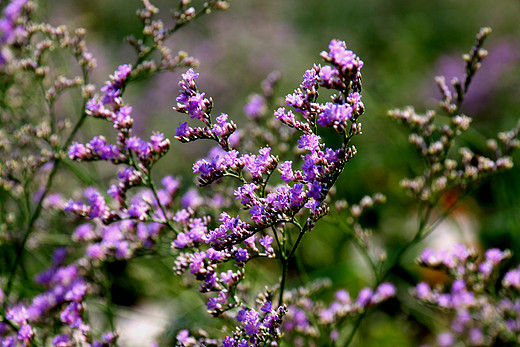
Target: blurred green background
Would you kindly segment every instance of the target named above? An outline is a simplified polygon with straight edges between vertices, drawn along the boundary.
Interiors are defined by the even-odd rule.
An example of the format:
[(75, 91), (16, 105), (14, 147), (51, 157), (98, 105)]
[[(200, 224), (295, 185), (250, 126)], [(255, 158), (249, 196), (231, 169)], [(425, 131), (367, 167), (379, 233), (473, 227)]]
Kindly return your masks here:
[[(420, 113), (429, 108), (437, 109), (439, 94), (433, 78), (439, 74), (463, 77), (462, 54), (468, 52), (480, 27), (490, 26), (494, 31), (483, 46), (490, 52), (469, 91), (463, 111), (474, 118), (473, 129), (463, 136), (462, 144), (476, 150), (483, 148), (486, 139), (514, 127), (520, 115), (520, 6), (519, 0), (427, 1), (377, 0), (354, 1), (336, 0), (307, 1), (303, 0), (233, 1), (229, 10), (212, 14), (184, 28), (168, 42), (173, 51), (184, 50), (200, 60), (198, 87), (215, 100), (214, 114), (225, 112), (240, 125), (247, 122), (243, 110), (249, 94), (261, 91), (260, 82), (273, 70), (281, 71), (283, 77), (276, 94), (281, 97), (297, 87), (305, 70), (322, 61), (319, 55), (333, 38), (342, 39), (365, 63), (363, 70), (363, 99), (366, 109), (362, 122), (364, 135), (355, 139), (358, 155), (348, 166), (338, 183), (337, 197), (354, 203), (365, 195), (383, 191), (388, 201), (369, 214), (365, 222), (373, 228), (375, 242), (391, 254), (411, 238), (415, 224), (415, 203), (398, 188), (401, 178), (416, 176), (423, 169), (414, 148), (407, 141), (408, 133), (400, 126), (387, 119), (386, 110), (413, 104)], [(424, 247), (447, 247), (454, 242), (462, 242), (481, 249), (496, 247), (520, 250), (520, 196), (519, 167), (492, 178), (463, 202), (452, 218), (402, 261), (407, 277), (418, 281), (424, 279), (413, 263), (414, 256)], [(125, 37), (140, 30), (135, 12), (141, 2), (134, 0), (108, 0), (72, 1), (48, 0), (44, 6), (51, 24), (65, 23), (70, 27), (87, 27), (86, 41), (99, 62), (93, 78), (99, 87), (118, 64), (135, 62), (134, 52), (124, 41)], [(356, 251), (338, 231), (323, 222), (302, 243), (301, 258), (311, 278), (330, 277), (337, 286), (342, 286), (356, 293), (361, 286), (373, 283)], [(204, 314), (203, 302), (194, 291), (177, 292), (177, 279), (170, 271), (173, 259), (160, 266), (153, 260), (141, 260), (123, 269), (119, 285), (127, 291), (145, 293), (148, 297), (163, 300), (167, 294), (175, 313), (171, 326), (173, 330), (187, 327), (190, 321), (198, 322)], [(124, 99), (133, 106), (137, 135), (147, 136), (154, 130), (161, 130), (172, 140), (177, 124), (185, 119), (171, 109), (177, 95), (180, 72), (163, 74), (130, 87)], [(427, 312), (418, 312), (413, 303), (406, 305), (405, 288), (401, 308), (391, 304), (361, 327), (357, 342), (370, 346), (417, 346), (429, 332), (443, 326), (431, 320)], [(183, 175), (185, 182), (192, 182), (191, 163), (207, 153), (207, 144), (188, 145), (172, 142), (172, 150), (159, 166), (162, 174)], [(168, 22), (168, 8), (176, 6), (176, 1), (153, 1), (162, 11), (160, 17)], [(90, 138), (106, 125), (92, 121), (87, 126), (84, 138)], [(277, 276), (275, 271), (267, 271), (257, 276)], [(113, 179), (113, 171), (107, 171), (106, 180)], [(518, 163), (520, 159), (518, 152), (513, 159)]]

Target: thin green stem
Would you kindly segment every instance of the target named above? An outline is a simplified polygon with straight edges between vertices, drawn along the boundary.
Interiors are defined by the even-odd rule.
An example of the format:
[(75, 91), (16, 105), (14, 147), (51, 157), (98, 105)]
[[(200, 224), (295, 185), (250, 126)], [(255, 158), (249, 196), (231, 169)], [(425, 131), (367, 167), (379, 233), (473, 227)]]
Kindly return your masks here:
[(171, 230), (175, 232), (177, 232), (171, 221), (168, 217), (166, 209), (159, 199), (158, 193), (155, 185), (151, 177), (151, 167), (150, 169), (147, 178), (147, 182), (153, 193), (159, 207), (165, 219), (166, 223)]
[(363, 313), (359, 315), (354, 323), (354, 325), (346, 341), (344, 346), (347, 347), (349, 346), (353, 339), (361, 323), (366, 315), (367, 315), (368, 311), (364, 311)]
[(111, 274), (105, 262), (104, 271), (105, 282), (104, 289), (105, 293), (106, 305), (105, 311), (111, 331), (115, 331), (114, 318), (114, 311), (112, 295), (112, 286), (113, 288)]

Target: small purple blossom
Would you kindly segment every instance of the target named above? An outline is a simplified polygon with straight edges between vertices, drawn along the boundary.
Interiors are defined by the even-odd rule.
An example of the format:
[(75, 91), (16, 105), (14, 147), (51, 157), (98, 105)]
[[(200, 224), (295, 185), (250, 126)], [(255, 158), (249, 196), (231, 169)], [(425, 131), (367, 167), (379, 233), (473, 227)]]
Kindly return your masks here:
[(316, 152), (319, 149), (321, 137), (314, 134), (308, 134), (310, 135), (303, 134), (298, 141), (298, 148), (304, 149), (312, 152)]
[(235, 258), (237, 262), (245, 262), (249, 257), (248, 251), (245, 249), (242, 248), (238, 250), (235, 255)]
[(335, 129), (340, 133), (344, 132), (347, 127), (347, 120), (351, 119), (353, 110), (351, 106), (347, 104), (343, 104), (327, 103), (325, 107), (323, 112), (319, 114), (317, 122), (320, 125), (324, 127), (331, 127)]
[(253, 119), (256, 119), (265, 113), (267, 108), (266, 103), (264, 97), (258, 94), (253, 94), (250, 98), (248, 103), (247, 104), (244, 108), (244, 113), (248, 116)]

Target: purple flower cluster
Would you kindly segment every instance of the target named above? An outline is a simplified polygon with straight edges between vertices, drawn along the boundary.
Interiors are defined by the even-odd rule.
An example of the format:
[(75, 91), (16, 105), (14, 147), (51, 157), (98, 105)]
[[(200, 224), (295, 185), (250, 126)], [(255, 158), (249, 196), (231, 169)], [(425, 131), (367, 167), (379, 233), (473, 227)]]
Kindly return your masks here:
[(191, 119), (195, 118), (203, 122), (207, 125), (210, 125), (210, 114), (213, 106), (213, 102), (211, 98), (209, 99), (204, 98), (205, 94), (198, 92), (195, 83), (195, 79), (198, 78), (199, 74), (194, 72), (193, 69), (189, 69), (185, 74), (182, 74), (183, 80), (179, 81), (180, 93), (176, 99), (177, 105), (174, 109), (179, 112), (189, 114)]
[(228, 151), (230, 150), (229, 138), (236, 131), (236, 124), (232, 121), (228, 121), (228, 114), (222, 114), (215, 119), (217, 123), (213, 124), (211, 118), (211, 110), (213, 106), (212, 98), (208, 99), (204, 98), (205, 94), (198, 91), (194, 80), (200, 75), (192, 70), (194, 69), (190, 69), (184, 74), (182, 74), (183, 80), (179, 81), (180, 90), (177, 99), (177, 106), (173, 109), (179, 112), (189, 114), (191, 119), (195, 118), (203, 122), (206, 126), (192, 128), (185, 122), (180, 124), (176, 131), (176, 139), (182, 142), (189, 142), (194, 140), (203, 138), (216, 140), (222, 148)]
[[(360, 70), (364, 63), (351, 51), (346, 49), (344, 41), (332, 40), (329, 46), (329, 52), (322, 52), (322, 57), (332, 65), (316, 66), (306, 71), (303, 77), (303, 81), (298, 89), (292, 94), (287, 95), (285, 99), (287, 105), (295, 108), (297, 113), (301, 113), (304, 118), (310, 123), (311, 127), (317, 122), (320, 126), (333, 128), (343, 134), (347, 129), (349, 120), (355, 121), (365, 110), (359, 93), (361, 88), (361, 75)], [(296, 120), (292, 111), (286, 112), (284, 108), (280, 108), (275, 112), (276, 117), (288, 125), (306, 133), (311, 131), (304, 124)], [(320, 86), (325, 88), (341, 91), (341, 94), (333, 95), (332, 102), (321, 104), (317, 102), (318, 90)]]
[(166, 153), (171, 143), (160, 133), (152, 134), (149, 142), (131, 135), (133, 120), (131, 116), (132, 107), (123, 103), (122, 94), (131, 74), (132, 69), (131, 65), (121, 65), (114, 73), (101, 89), (103, 96), (90, 99), (86, 105), (86, 114), (95, 117), (105, 119), (113, 124), (114, 128), (118, 129), (117, 141), (116, 145), (108, 143), (104, 137), (96, 136), (86, 144), (74, 143), (70, 146), (68, 153), (70, 159), (79, 161), (94, 160), (106, 160), (116, 163), (133, 163), (136, 156), (137, 162), (146, 170), (154, 162)]
[(253, 94), (252, 96), (251, 94), (249, 101), (244, 108), (244, 113), (249, 117), (252, 119), (257, 119), (262, 116), (267, 112), (267, 108), (266, 101), (264, 97), (264, 96), (257, 94)]
[[(85, 306), (84, 300), (89, 288), (83, 276), (84, 270), (75, 264), (63, 265), (67, 252), (59, 247), (55, 252), (52, 266), (37, 276), (36, 281), (48, 290), (34, 297), (29, 304), (20, 303), (7, 309), (6, 318), (18, 327), (17, 338), (26, 345), (34, 341), (37, 332), (32, 326), (42, 324), (49, 324), (49, 315), (57, 315), (57, 320), (75, 330), (79, 331), (85, 342), (89, 340), (90, 326), (84, 322), (83, 317)], [(70, 334), (55, 336), (53, 346), (65, 346), (62, 341), (73, 341)], [(14, 338), (5, 336), (3, 340), (4, 345), (8, 345)]]
[(420, 265), (447, 273), (454, 280), (445, 288), (439, 285), (433, 287), (427, 283), (423, 282), (419, 283), (414, 290), (414, 294), (417, 299), (427, 304), (452, 313), (450, 331), (439, 334), (436, 342), (438, 346), (453, 346), (457, 340), (472, 346), (502, 345), (511, 342), (518, 342), (517, 337), (520, 333), (520, 300), (517, 293), (520, 286), (519, 268), (510, 270), (501, 278), (499, 267), (512, 254), (508, 251), (501, 251), (497, 249), (487, 250), (483, 259), (479, 262), (476, 253), (462, 245), (455, 245), (450, 251), (433, 251), (429, 249), (424, 251), (419, 260)]
[(24, 7), (28, 0), (12, 0), (4, 9), (2, 13), (2, 17), (0, 19), (0, 67), (5, 63), (5, 58), (2, 52), (4, 46), (12, 43), (16, 36), (22, 32), (23, 32), (22, 26), (18, 24), (18, 19)]
[(136, 182), (132, 182), (140, 179), (138, 172), (132, 169), (128, 168), (122, 170), (119, 176), (121, 180), (118, 186), (114, 185), (107, 191), (120, 203), (119, 211), (110, 210), (101, 194), (93, 188), (85, 189), (85, 195), (88, 201), (87, 203), (71, 200), (67, 203), (66, 210), (72, 212), (81, 217), (87, 217), (100, 220), (104, 223), (111, 223), (110, 225), (95, 229), (91, 223), (80, 225), (73, 234), (74, 241), (88, 243), (86, 257), (90, 259), (103, 260), (112, 257), (119, 259), (129, 259), (135, 251), (144, 248), (150, 248), (155, 245), (162, 230), (169, 220), (178, 218), (169, 213), (165, 216), (160, 206), (167, 208), (171, 208), (180, 183), (180, 182), (169, 175), (162, 179), (163, 189), (157, 190), (157, 199), (151, 190), (143, 190), (135, 194), (127, 206), (124, 192)]
[(362, 289), (355, 300), (352, 300), (347, 290), (337, 290), (334, 296), (335, 299), (328, 305), (322, 302), (313, 300), (307, 295), (301, 295), (302, 289), (298, 292), (292, 292), (288, 294), (290, 303), (288, 307), (288, 312), (281, 329), (290, 337), (288, 338), (296, 345), (303, 345), (302, 337), (310, 341), (320, 335), (319, 331), (328, 332), (330, 340), (337, 340), (338, 334), (335, 324), (346, 319), (351, 320), (363, 313), (368, 309), (385, 301), (396, 295), (396, 289), (391, 283), (382, 283), (374, 290), (367, 287)]
[(270, 301), (264, 303), (259, 312), (254, 309), (241, 309), (237, 314), (236, 318), (240, 325), (234, 332), (232, 336), (227, 336), (222, 342), (221, 347), (238, 347), (259, 346), (274, 342), (281, 336), (280, 328), (283, 318), (287, 312), (286, 306), (281, 306), (276, 309), (273, 308)]
[(163, 229), (163, 225), (159, 223), (140, 223), (130, 220), (126, 220), (99, 228), (92, 227), (92, 224), (83, 224), (77, 227), (73, 235), (73, 239), (77, 242), (85, 243), (88, 245), (85, 252), (85, 258), (94, 261), (102, 261), (113, 258), (118, 259), (129, 259), (137, 251), (144, 248), (150, 248), (155, 245), (160, 234)]
[[(224, 249), (216, 245), (204, 251), (188, 252), (183, 252), (176, 258), (174, 270), (179, 274), (188, 270), (197, 280), (201, 281), (200, 292), (219, 292), (216, 296), (210, 297), (207, 302), (208, 311), (216, 316), (228, 309), (234, 307), (233, 303), (228, 301), (229, 295), (245, 275), (244, 266), (249, 260), (259, 257), (274, 257), (274, 251), (271, 245), (274, 239), (267, 235), (257, 240), (256, 234), (244, 240), (246, 248), (235, 246)], [(218, 238), (217, 232), (209, 233), (204, 221), (199, 218), (188, 218), (180, 221), (183, 225), (184, 232), (179, 233), (172, 243), (173, 248), (180, 249), (191, 247), (197, 249), (201, 244), (217, 242)], [(222, 225), (220, 229), (224, 236), (231, 230), (236, 233), (240, 233), (239, 219), (230, 217), (224, 211), (221, 217)], [(221, 272), (217, 272), (218, 264), (234, 261), (238, 269)], [(263, 248), (263, 252), (258, 248), (257, 242)]]

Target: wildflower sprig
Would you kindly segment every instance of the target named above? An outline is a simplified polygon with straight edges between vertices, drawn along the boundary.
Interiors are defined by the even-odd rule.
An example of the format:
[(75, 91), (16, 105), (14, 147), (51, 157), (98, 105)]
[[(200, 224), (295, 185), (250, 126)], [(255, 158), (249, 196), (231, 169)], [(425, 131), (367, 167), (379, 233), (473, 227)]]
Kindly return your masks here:
[[(244, 267), (250, 258), (261, 256), (255, 243), (258, 234), (263, 234), (259, 242), (265, 249), (268, 256), (276, 256), (280, 261), (282, 274), (279, 286), (278, 309), (284, 308), (284, 291), (289, 260), (295, 253), (304, 235), (315, 227), (317, 221), (329, 211), (325, 199), (348, 161), (355, 155), (356, 149), (348, 144), (353, 136), (361, 133), (361, 125), (357, 120), (365, 110), (360, 96), (362, 62), (342, 41), (332, 40), (328, 52), (322, 52), (322, 57), (332, 65), (316, 66), (305, 72), (299, 88), (285, 97), (286, 106), (293, 108), (294, 112), (283, 107), (278, 108), (274, 113), (275, 118), (300, 132), (296, 152), (300, 153), (301, 170), (293, 170), (293, 161), (280, 161), (278, 157), (271, 154), (271, 148), (267, 146), (260, 148), (257, 154), (241, 154), (231, 143), (231, 138), (238, 146), (241, 139), (233, 140), (236, 126), (225, 113), (216, 118), (217, 124), (212, 123), (211, 110), (214, 102), (197, 89), (195, 80), (199, 75), (192, 70), (182, 75), (183, 80), (179, 82), (180, 94), (174, 109), (202, 122), (204, 126), (190, 127), (185, 121), (176, 129), (177, 139), (182, 142), (190, 142), (200, 139), (208, 139), (218, 142), (219, 146), (212, 150), (209, 158), (199, 160), (193, 167), (193, 171), (200, 174), (198, 181), (201, 186), (218, 183), (227, 176), (236, 178), (239, 184), (234, 193), (242, 208), (250, 213), (250, 221), (240, 215), (233, 217), (224, 211), (220, 216), (221, 225), (214, 229), (204, 225), (204, 234), (196, 233), (193, 224), (188, 232), (179, 234), (171, 246), (178, 249), (192, 248), (192, 252), (183, 252), (177, 257), (175, 270), (179, 273), (189, 270), (201, 283), (199, 290), (219, 293), (209, 299), (207, 304), (209, 312), (217, 316), (233, 308), (246, 304), (237, 296), (236, 287), (245, 275)], [(339, 149), (328, 148), (317, 133), (322, 126), (335, 129), (344, 140)], [(338, 91), (331, 98), (330, 102), (318, 103), (319, 87)], [(221, 263), (233, 261), (240, 271), (217, 274), (217, 269)], [(270, 182), (277, 168), (284, 185), (272, 186)], [(297, 230), (298, 236), (291, 246), (288, 239), (289, 225)], [(230, 345), (240, 345), (239, 333), (229, 340)], [(248, 339), (255, 344), (264, 340), (257, 335)], [(277, 253), (270, 246), (276, 240)], [(203, 250), (204, 243), (209, 244), (209, 249)], [(253, 112), (252, 106), (246, 111)], [(223, 345), (228, 345), (225, 338)]]
[[(466, 68), (466, 74), (462, 82), (456, 78), (452, 80), (454, 94), (447, 86), (443, 77), (436, 78), (442, 94), (441, 106), (449, 116), (446, 124), (438, 123), (436, 113), (428, 110), (424, 115), (417, 115), (411, 106), (403, 110), (394, 110), (389, 112), (389, 116), (408, 126), (412, 132), (409, 138), (410, 142), (416, 146), (424, 160), (426, 166), (422, 174), (412, 179), (405, 179), (401, 181), (401, 186), (415, 199), (419, 202), (419, 227), (410, 245), (415, 244), (431, 233), (441, 220), (447, 216), (454, 209), (457, 204), (489, 176), (498, 172), (511, 169), (513, 165), (510, 155), (514, 149), (518, 148), (518, 141), (515, 137), (518, 133), (518, 126), (510, 132), (498, 134), (502, 145), (498, 145), (496, 140), (491, 139), (486, 142), (492, 155), (488, 158), (483, 154), (475, 154), (469, 148), (459, 147), (459, 158), (452, 154), (456, 139), (469, 128), (472, 119), (459, 111), (469, 89), (470, 83), (474, 75), (480, 67), (482, 60), (488, 53), (481, 47), (486, 37), (492, 31), (488, 28), (483, 28), (477, 35), (475, 46), (463, 58)], [(459, 190), (459, 198), (441, 214), (441, 218), (431, 223), (430, 219), (433, 209), (437, 208), (442, 197), (449, 190)]]

